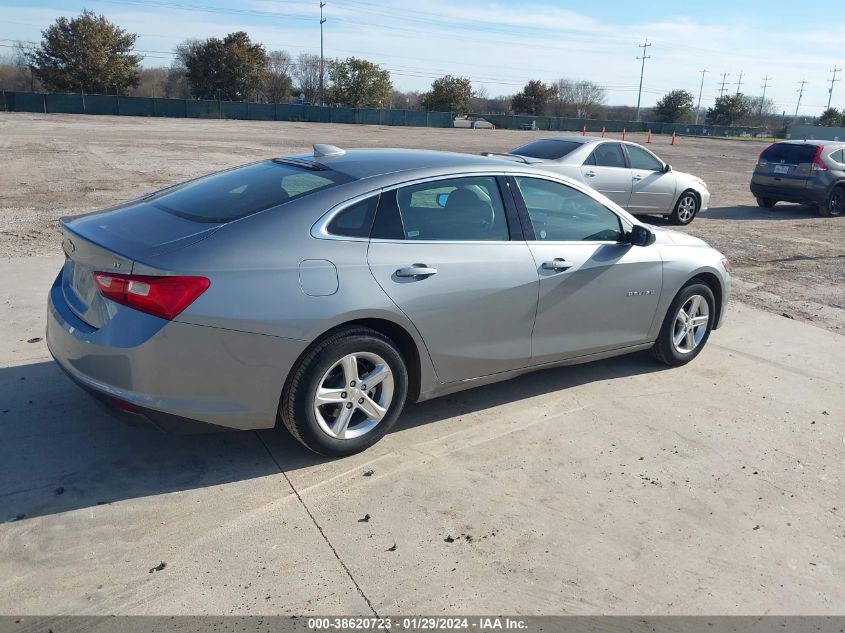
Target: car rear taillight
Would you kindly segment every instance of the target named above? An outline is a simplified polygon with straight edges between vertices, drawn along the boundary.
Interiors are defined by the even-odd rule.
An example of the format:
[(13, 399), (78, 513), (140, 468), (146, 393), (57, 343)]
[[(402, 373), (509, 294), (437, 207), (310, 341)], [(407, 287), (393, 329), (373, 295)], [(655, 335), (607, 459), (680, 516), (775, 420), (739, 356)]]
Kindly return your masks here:
[(154, 276), (128, 275), (103, 272), (93, 272), (93, 278), (102, 295), (115, 302), (164, 319), (172, 320), (201, 295), (210, 286), (210, 282), (206, 277), (183, 276)]
[(772, 144), (771, 144), (760, 153), (758, 157), (757, 165), (758, 167), (768, 163), (767, 162), (763, 157), (765, 153), (775, 145), (775, 143), (774, 143)]
[(824, 162), (822, 161), (821, 157), (823, 146), (817, 146), (811, 165), (811, 171), (815, 172), (818, 171), (827, 171), (828, 169)]

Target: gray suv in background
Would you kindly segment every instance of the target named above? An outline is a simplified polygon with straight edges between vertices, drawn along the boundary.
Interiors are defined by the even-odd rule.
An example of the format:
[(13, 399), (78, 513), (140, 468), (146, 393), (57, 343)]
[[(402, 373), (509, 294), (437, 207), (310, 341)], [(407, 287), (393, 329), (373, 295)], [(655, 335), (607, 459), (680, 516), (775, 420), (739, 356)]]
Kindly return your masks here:
[(815, 140), (811, 141), (788, 141), (772, 144), (761, 153), (751, 179), (750, 188), (762, 208), (770, 208), (780, 201), (808, 204), (817, 207), (821, 215), (829, 217), (840, 216), (845, 212), (845, 142)]

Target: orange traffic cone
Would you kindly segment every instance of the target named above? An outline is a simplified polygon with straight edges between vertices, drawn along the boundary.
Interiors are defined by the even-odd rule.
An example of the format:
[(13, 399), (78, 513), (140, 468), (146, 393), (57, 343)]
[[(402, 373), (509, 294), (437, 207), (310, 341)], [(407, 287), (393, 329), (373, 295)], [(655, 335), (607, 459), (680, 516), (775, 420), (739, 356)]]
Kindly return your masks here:
[(582, 129), (582, 136), (585, 136), (586, 134), (586, 126), (584, 125)]
[(624, 141), (625, 140), (626, 130), (624, 127), (622, 131), (622, 135), (621, 139)]
[(602, 127), (601, 133), (601, 137), (604, 138), (605, 136), (605, 127)]
[(647, 142), (646, 140), (647, 144), (651, 144), (652, 140), (652, 132), (650, 128), (648, 131)]
[(673, 132), (670, 145), (675, 145), (676, 139), (676, 133), (673, 129)]

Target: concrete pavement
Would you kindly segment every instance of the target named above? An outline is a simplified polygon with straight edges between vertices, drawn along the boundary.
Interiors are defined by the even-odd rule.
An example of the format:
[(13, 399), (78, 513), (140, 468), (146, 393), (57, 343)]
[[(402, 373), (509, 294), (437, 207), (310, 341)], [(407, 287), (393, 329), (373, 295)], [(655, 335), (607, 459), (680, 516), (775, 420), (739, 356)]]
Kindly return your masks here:
[(62, 261), (54, 256), (1, 260), (0, 347), (0, 522), (0, 603), (0, 614), (480, 614), (841, 614), (845, 611), (843, 459), (845, 427), (845, 337), (734, 303), (724, 328), (714, 333), (705, 352), (688, 367), (666, 370), (643, 354), (547, 371), (410, 407), (392, 433), (366, 453), (334, 462), (313, 456), (282, 432), (264, 431), (175, 438), (119, 424), (106, 415), (52, 363), (43, 342), (25, 342), (43, 336), (46, 292)]

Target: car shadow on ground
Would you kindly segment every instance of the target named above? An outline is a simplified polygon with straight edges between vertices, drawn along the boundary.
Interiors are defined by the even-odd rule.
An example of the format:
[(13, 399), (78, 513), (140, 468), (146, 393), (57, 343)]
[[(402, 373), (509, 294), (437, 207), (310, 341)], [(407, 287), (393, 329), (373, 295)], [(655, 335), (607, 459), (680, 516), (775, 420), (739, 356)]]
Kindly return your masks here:
[(807, 205), (780, 203), (773, 207), (768, 209), (753, 205), (744, 205), (720, 207), (712, 207), (695, 218), (694, 222), (705, 222), (709, 220), (793, 220), (821, 218), (818, 210), (814, 207)]
[[(279, 469), (290, 471), (328, 461), (301, 446), (283, 430), (227, 432), (203, 435), (171, 436), (151, 428), (128, 426), (109, 416), (91, 397), (76, 386), (50, 361), (0, 369), (0, 393), (4, 394), (0, 410), (0, 521), (17, 521), (132, 499), (214, 486), (279, 474)], [(550, 369), (418, 404), (409, 405), (391, 433), (403, 433), (415, 427), (584, 384), (659, 371), (666, 368), (642, 353), (587, 364)]]

